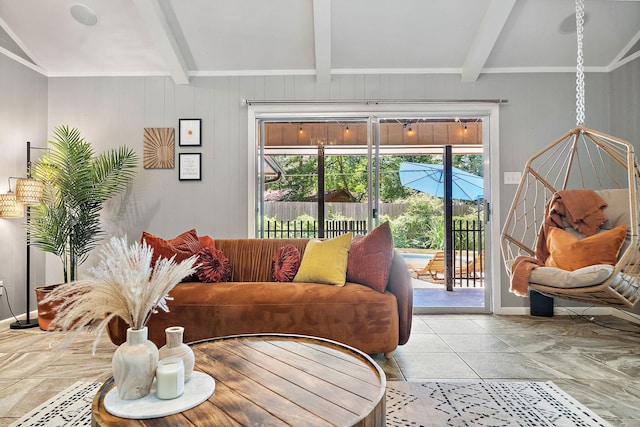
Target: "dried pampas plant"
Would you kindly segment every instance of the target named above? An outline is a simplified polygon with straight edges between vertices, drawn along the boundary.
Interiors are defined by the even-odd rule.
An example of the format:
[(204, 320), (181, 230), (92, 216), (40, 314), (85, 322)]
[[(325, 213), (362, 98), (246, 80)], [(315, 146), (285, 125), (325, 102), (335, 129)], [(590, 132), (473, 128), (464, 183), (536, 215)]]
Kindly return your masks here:
[(142, 329), (152, 313), (156, 313), (158, 308), (168, 312), (167, 300), (171, 300), (168, 294), (183, 278), (195, 272), (194, 263), (198, 256), (193, 256), (179, 263), (172, 259), (160, 258), (153, 267), (151, 264), (153, 249), (145, 243), (128, 246), (125, 238), (112, 237), (102, 251), (98, 265), (89, 271), (89, 278), (61, 285), (51, 292), (43, 302), (61, 301), (53, 325), (58, 328), (78, 331), (88, 328), (96, 328), (96, 336), (93, 346), (94, 354), (99, 340), (111, 319), (118, 316), (125, 320), (132, 329)]

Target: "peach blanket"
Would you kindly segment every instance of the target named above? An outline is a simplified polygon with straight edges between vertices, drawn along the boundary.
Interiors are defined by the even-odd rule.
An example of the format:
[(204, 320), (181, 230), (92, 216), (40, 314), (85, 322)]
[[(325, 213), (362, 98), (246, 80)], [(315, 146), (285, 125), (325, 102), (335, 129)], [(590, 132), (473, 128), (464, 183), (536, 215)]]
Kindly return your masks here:
[(599, 228), (607, 219), (602, 210), (607, 204), (599, 195), (592, 190), (562, 190), (555, 193), (545, 206), (545, 218), (537, 237), (535, 254), (538, 259), (544, 262), (549, 255), (546, 242), (546, 237), (550, 227), (564, 228), (563, 219), (576, 230), (586, 237), (595, 234)]
[(608, 205), (599, 195), (592, 190), (562, 190), (555, 193), (545, 206), (545, 217), (538, 234), (536, 242), (535, 257), (519, 256), (515, 259), (510, 271), (510, 292), (520, 296), (527, 296), (530, 272), (539, 266), (545, 266), (544, 262), (549, 255), (546, 242), (546, 238), (549, 228), (553, 227), (564, 228), (563, 219), (575, 229), (586, 237), (594, 234), (607, 219), (601, 209)]
[(524, 297), (528, 296), (529, 275), (531, 271), (539, 266), (544, 266), (544, 262), (542, 262), (536, 258), (523, 256), (517, 256), (511, 268), (511, 272), (510, 291), (516, 295)]

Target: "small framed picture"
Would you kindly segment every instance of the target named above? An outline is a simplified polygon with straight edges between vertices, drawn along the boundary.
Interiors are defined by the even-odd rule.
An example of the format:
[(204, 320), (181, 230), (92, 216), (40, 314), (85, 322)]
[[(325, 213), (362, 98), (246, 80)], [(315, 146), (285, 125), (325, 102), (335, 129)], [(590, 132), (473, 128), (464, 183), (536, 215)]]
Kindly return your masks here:
[(179, 153), (179, 181), (192, 180), (201, 180), (201, 153)]
[(179, 146), (201, 146), (201, 119), (179, 119)]

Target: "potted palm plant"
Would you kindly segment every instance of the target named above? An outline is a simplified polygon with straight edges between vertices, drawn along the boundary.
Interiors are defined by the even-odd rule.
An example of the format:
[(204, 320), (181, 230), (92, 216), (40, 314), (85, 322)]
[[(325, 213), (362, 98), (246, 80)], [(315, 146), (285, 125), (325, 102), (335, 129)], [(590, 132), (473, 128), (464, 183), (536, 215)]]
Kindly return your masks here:
[[(53, 129), (53, 139), (48, 141), (50, 149), (35, 165), (33, 176), (44, 183), (44, 190), (42, 200), (32, 208), (30, 218), (27, 224), (31, 244), (46, 252), (53, 253), (59, 257), (63, 265), (65, 283), (75, 281), (78, 277), (78, 266), (86, 260), (91, 250), (95, 248), (103, 235), (100, 222), (100, 213), (105, 202), (112, 197), (124, 191), (133, 179), (138, 162), (138, 158), (134, 151), (126, 147), (115, 148), (96, 156), (91, 144), (82, 137), (78, 129), (64, 125)], [(43, 306), (39, 303), (54, 286), (36, 287), (36, 294), (38, 305), (38, 321), (41, 329), (47, 330), (51, 321), (55, 316), (55, 308), (48, 304)]]

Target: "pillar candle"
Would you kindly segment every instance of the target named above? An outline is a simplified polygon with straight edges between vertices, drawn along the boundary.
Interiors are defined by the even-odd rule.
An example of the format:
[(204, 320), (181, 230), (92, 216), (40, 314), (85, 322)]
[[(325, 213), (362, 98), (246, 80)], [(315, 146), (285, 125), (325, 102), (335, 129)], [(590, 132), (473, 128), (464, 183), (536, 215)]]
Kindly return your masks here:
[(173, 399), (182, 395), (184, 391), (184, 364), (181, 358), (167, 358), (159, 361), (156, 373), (156, 394), (159, 399)]

